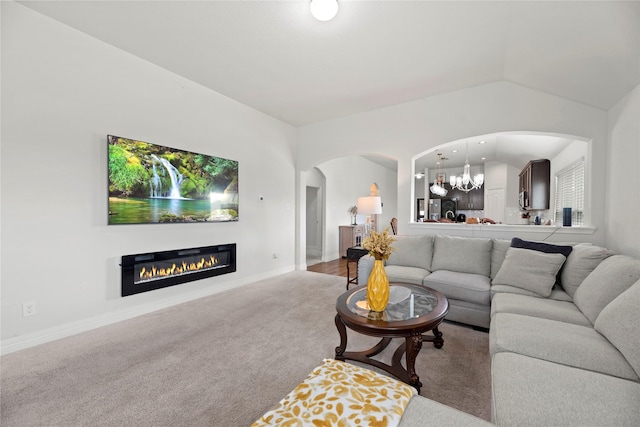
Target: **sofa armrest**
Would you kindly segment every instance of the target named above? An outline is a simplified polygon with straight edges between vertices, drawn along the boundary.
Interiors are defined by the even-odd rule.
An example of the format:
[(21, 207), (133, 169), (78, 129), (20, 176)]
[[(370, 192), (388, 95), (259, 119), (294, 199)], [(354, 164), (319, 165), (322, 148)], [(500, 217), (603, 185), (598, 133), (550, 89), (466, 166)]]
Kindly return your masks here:
[(375, 258), (368, 254), (361, 257), (358, 262), (358, 285), (366, 284), (373, 267)]

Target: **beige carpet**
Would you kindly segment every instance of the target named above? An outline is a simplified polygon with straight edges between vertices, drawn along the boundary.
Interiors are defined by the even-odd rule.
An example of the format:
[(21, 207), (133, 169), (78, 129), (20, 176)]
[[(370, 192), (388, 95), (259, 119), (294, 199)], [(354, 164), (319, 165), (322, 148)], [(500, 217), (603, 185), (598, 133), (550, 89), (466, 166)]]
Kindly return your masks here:
[[(309, 272), (294, 272), (85, 333), (3, 356), (1, 360), (1, 405), (0, 424), (4, 427), (25, 426), (247, 426), (294, 388), (323, 358), (333, 357), (339, 338), (334, 322), (335, 300), (344, 290), (345, 278)], [(445, 340), (444, 348), (438, 350), (426, 342), (415, 364), (423, 384), (422, 395), (486, 419), (490, 419), (490, 363), (487, 334), (459, 325), (445, 322), (441, 327)], [(376, 340), (350, 332), (349, 349), (363, 349)]]

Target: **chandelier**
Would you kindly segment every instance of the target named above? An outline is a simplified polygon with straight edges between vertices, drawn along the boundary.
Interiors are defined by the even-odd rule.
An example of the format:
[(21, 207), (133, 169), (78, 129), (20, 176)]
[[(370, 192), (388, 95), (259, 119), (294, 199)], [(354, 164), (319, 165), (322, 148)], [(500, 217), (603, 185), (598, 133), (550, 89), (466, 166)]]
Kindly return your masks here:
[(441, 171), (441, 164), (446, 158), (442, 157), (442, 153), (437, 153), (436, 155), (438, 159), (436, 162), (437, 166), (438, 166), (436, 176), (433, 184), (430, 188), (430, 191), (434, 194), (438, 196), (443, 197), (447, 195), (448, 191), (441, 185), (440, 178), (442, 176)]
[(476, 189), (480, 188), (483, 184), (484, 180), (484, 174), (478, 174), (471, 178), (470, 171), (470, 165), (468, 161), (468, 141), (466, 147), (466, 156), (465, 163), (462, 176), (451, 175), (450, 182), (452, 189), (457, 189), (464, 192), (469, 192)]

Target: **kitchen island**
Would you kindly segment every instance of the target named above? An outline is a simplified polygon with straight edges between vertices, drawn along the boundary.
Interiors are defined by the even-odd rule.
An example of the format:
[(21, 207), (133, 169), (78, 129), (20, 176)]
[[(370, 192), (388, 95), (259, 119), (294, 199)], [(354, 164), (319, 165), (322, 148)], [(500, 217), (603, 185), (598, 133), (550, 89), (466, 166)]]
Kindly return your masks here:
[(443, 234), (464, 237), (473, 237), (503, 239), (509, 239), (517, 237), (527, 240), (554, 242), (586, 242), (604, 246), (604, 233), (596, 228), (587, 226), (575, 227), (565, 227), (556, 225), (494, 224), (443, 223), (439, 222), (412, 222), (401, 228), (403, 234), (417, 235), (428, 234)]

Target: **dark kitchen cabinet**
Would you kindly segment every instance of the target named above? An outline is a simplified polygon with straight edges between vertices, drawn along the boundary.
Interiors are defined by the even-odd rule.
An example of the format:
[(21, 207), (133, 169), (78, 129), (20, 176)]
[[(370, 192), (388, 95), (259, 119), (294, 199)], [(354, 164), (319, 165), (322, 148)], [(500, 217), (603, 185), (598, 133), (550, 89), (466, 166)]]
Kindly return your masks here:
[(468, 209), (475, 210), (484, 210), (484, 187), (474, 190), (470, 191), (468, 194), (470, 208)]
[(484, 210), (484, 187), (474, 190), (469, 191), (471, 192), (465, 192), (458, 189), (451, 189), (450, 185), (446, 184), (445, 188), (449, 191), (446, 197), (453, 198), (457, 200), (457, 210)]
[(519, 176), (520, 208), (527, 210), (538, 210), (549, 209), (550, 205), (550, 161), (545, 159), (531, 161), (524, 167)]

